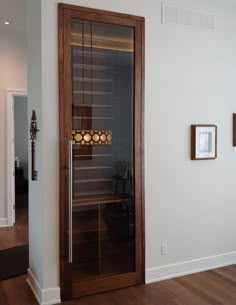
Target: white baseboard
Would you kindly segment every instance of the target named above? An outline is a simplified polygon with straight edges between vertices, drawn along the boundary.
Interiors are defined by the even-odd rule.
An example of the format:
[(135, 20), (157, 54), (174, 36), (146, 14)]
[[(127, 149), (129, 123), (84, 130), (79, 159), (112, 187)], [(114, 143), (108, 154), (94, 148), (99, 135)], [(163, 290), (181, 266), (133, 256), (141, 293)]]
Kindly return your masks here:
[(150, 283), (181, 276), (194, 273), (208, 270), (229, 265), (236, 264), (236, 251), (234, 252), (226, 253), (218, 255), (187, 261), (158, 267), (146, 269), (146, 283)]
[(60, 288), (58, 287), (47, 289), (42, 289), (39, 284), (37, 280), (34, 275), (30, 269), (28, 269), (28, 276), (27, 281), (37, 300), (40, 305), (49, 305), (61, 303), (60, 296)]
[(0, 227), (5, 227), (9, 226), (8, 221), (8, 219), (6, 218), (2, 218), (4, 219), (0, 219)]

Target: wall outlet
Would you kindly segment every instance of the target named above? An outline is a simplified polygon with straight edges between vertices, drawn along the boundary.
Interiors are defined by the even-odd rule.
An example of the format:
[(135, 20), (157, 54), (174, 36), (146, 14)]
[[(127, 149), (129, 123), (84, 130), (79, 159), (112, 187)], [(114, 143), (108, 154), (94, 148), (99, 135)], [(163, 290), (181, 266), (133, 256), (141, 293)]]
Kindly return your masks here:
[(166, 244), (161, 244), (161, 255), (167, 255), (168, 253), (168, 245)]

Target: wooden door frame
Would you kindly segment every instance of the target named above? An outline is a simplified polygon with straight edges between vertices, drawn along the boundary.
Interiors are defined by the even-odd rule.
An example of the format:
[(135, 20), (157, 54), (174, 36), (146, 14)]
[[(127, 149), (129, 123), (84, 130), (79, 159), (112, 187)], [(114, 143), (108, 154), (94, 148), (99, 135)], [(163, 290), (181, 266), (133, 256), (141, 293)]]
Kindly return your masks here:
[(68, 287), (68, 283), (65, 282), (65, 275), (70, 267), (66, 262), (68, 254), (68, 247), (66, 243), (66, 233), (67, 229), (66, 222), (68, 218), (68, 212), (65, 204), (68, 200), (67, 182), (68, 178), (68, 151), (65, 139), (68, 133), (68, 124), (63, 123), (70, 117), (70, 112), (65, 106), (65, 101), (70, 95), (66, 89), (70, 80), (68, 68), (64, 63), (69, 60), (63, 46), (71, 39), (65, 29), (65, 25), (70, 21), (71, 17), (79, 17), (84, 20), (103, 22), (113, 24), (131, 26), (135, 27), (136, 31), (136, 37), (140, 37), (138, 41), (135, 37), (135, 65), (134, 76), (135, 86), (134, 95), (135, 99), (134, 106), (134, 132), (135, 136), (134, 140), (134, 156), (135, 160), (134, 164), (135, 174), (135, 203), (138, 208), (139, 213), (136, 217), (136, 271), (136, 284), (144, 283), (145, 279), (145, 222), (144, 199), (144, 18), (142, 17), (106, 11), (59, 3), (58, 8), (58, 30), (59, 34), (58, 38), (59, 70), (59, 92), (60, 114), (60, 280), (62, 295), (62, 299), (67, 299), (72, 291), (72, 287)]

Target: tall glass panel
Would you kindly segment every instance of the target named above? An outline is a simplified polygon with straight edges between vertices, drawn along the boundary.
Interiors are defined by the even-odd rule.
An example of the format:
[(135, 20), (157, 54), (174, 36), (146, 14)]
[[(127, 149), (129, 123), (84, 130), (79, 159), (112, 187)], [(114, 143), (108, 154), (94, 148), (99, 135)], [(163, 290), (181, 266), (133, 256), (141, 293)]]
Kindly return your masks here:
[(92, 22), (76, 20), (72, 20), (71, 49), (72, 91), (72, 128), (73, 158), (73, 216), (72, 220), (73, 236), (73, 282), (90, 280), (135, 271), (135, 218), (133, 180), (133, 85), (134, 37), (133, 28)]

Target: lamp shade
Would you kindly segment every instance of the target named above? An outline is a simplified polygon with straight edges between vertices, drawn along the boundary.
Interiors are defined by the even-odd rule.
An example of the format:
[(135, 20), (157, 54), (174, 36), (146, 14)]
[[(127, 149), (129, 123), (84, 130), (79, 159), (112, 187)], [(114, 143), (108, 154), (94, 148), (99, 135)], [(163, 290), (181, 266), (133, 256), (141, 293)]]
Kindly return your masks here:
[(108, 130), (72, 130), (72, 142), (73, 144), (84, 145), (111, 145), (112, 143), (112, 131)]

